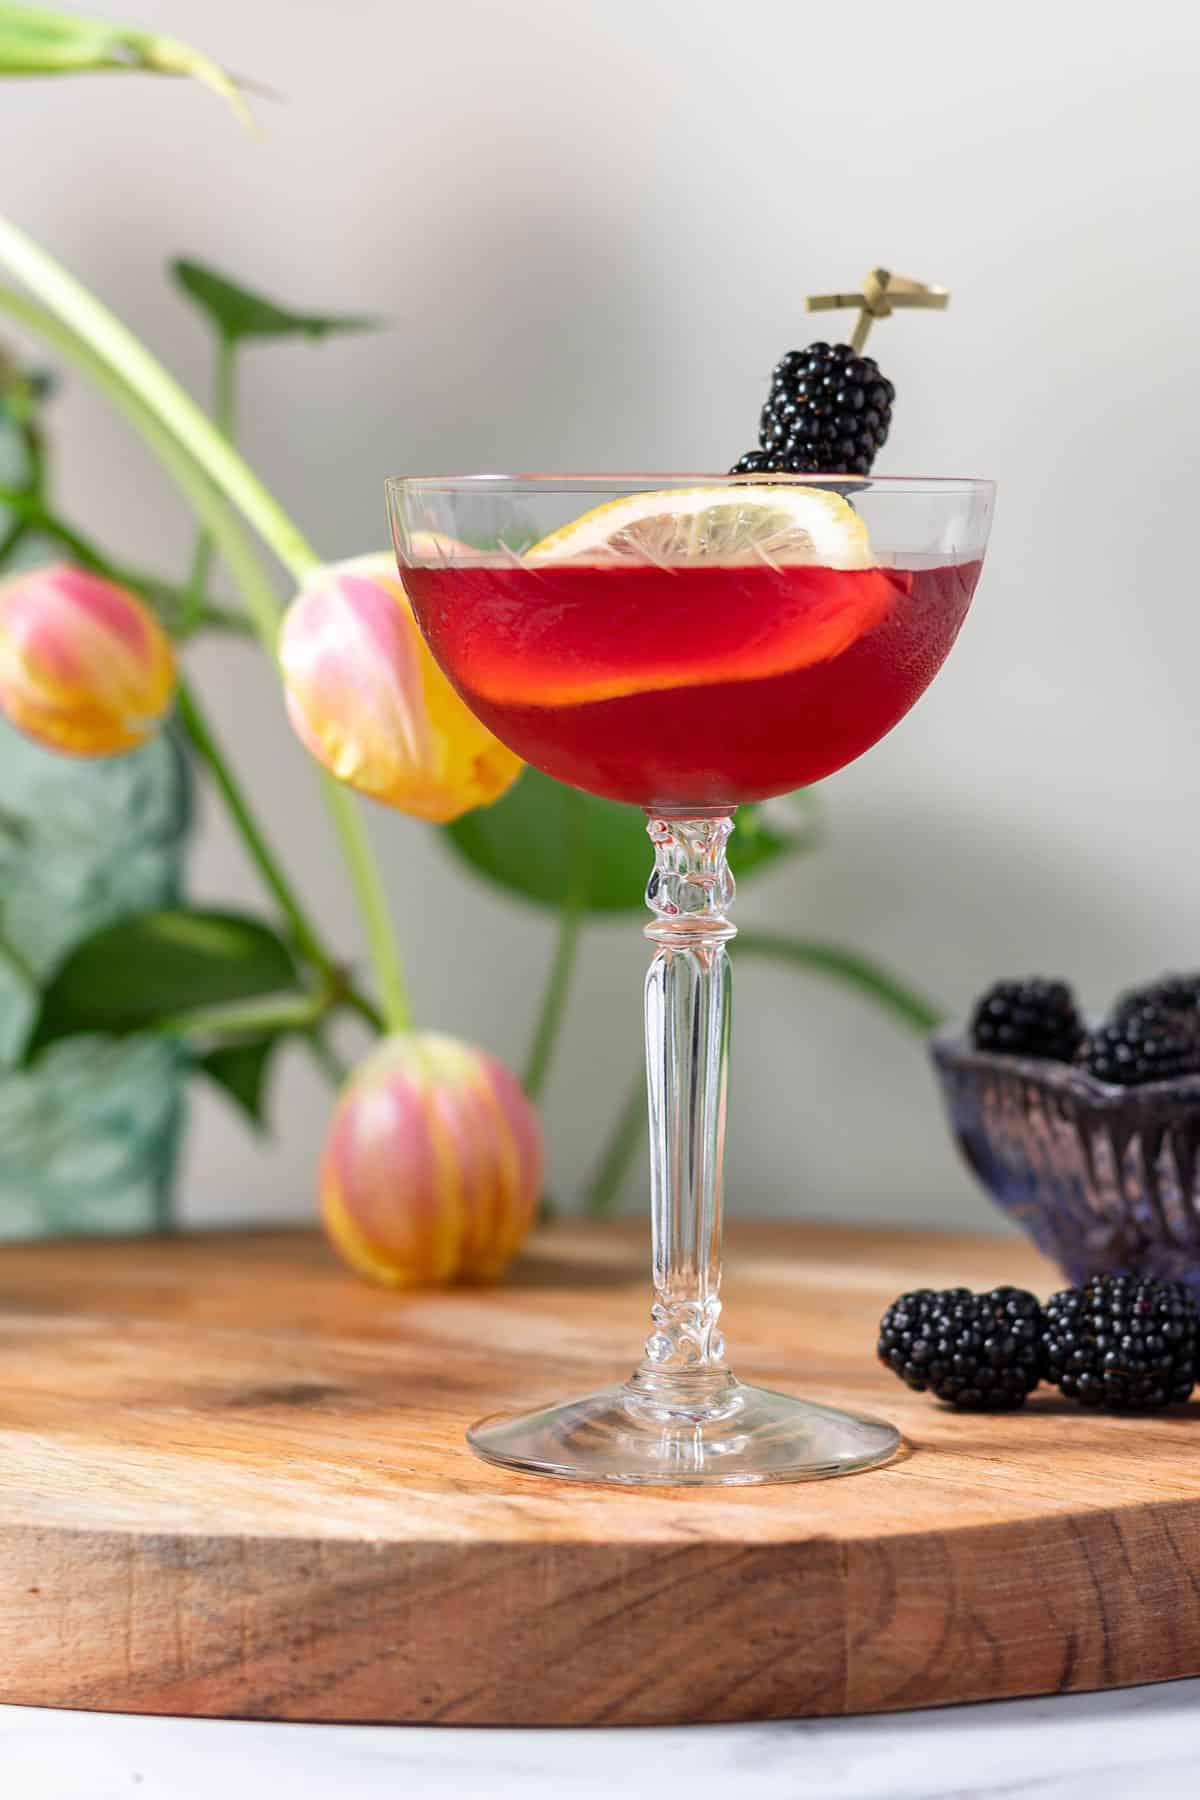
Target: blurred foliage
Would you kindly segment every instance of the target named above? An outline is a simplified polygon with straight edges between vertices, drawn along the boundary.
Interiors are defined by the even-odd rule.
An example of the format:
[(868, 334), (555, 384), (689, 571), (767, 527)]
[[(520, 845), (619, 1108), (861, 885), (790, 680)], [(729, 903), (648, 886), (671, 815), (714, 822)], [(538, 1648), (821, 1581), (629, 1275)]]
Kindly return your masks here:
[(236, 79), (204, 53), (174, 38), (77, 15), (0, 0), (0, 76), (62, 75), (98, 71), (138, 71), (193, 78), (222, 96), (248, 128), (253, 123)]
[[(74, 1037), (17, 1070), (29, 1050), (46, 983), (74, 946), (131, 914), (178, 903), (183, 838), (190, 818), (190, 770), (177, 737), (171, 731), (122, 758), (94, 762), (63, 758), (22, 737), (0, 717), (0, 1071), (0, 1213), (0, 1236), (7, 1238), (96, 1231), (131, 1232), (166, 1224), (183, 1112), (186, 1073), (181, 1045), (141, 1038)], [(54, 387), (50, 376), (0, 354), (0, 489), (14, 500), (41, 504), (47, 480), (43, 408)], [(0, 497), (0, 576), (60, 557), (62, 549), (23, 509)]]
[(175, 259), (169, 267), (178, 286), (200, 307), (220, 337), (233, 344), (248, 339), (273, 339), (301, 336), (319, 340), (329, 335), (379, 329), (382, 322), (358, 315), (298, 313), (243, 287), (201, 263), (188, 259)]
[(267, 1122), (266, 1108), (270, 1065), (283, 1039), (283, 1032), (273, 1031), (243, 1040), (221, 1044), (197, 1057), (195, 1066), (240, 1107), (248, 1121), (257, 1129), (265, 1129)]
[(73, 946), (128, 915), (178, 903), (181, 843), (191, 815), (189, 769), (175, 737), (168, 732), (125, 757), (91, 761), (67, 760), (23, 738), (0, 718), (0, 939), (16, 952), (38, 980), (46, 980)]
[(234, 1003), (298, 990), (298, 974), (291, 951), (273, 927), (246, 915), (223, 911), (176, 908), (125, 919), (89, 936), (70, 952), (43, 989), (40, 1011), (31, 1039), (35, 1049), (57, 1038), (94, 1031), (122, 1034), (152, 1028), (183, 1032), (206, 1029), (205, 1013)]
[(134, 1233), (169, 1224), (171, 1193), (183, 1108), (183, 1052), (167, 1039), (136, 1036), (120, 1039), (85, 1034), (54, 1044), (27, 1069), (6, 1072), (0, 1080), (0, 1235), (9, 1238), (88, 1233)]

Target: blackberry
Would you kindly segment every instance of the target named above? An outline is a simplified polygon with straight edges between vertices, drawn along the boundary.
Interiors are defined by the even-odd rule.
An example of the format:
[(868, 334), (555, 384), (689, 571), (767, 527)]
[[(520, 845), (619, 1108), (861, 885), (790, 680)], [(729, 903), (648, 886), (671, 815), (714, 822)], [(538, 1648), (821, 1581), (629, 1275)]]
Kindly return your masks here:
[(1083, 1040), (1078, 1053), (1077, 1063), (1096, 1079), (1110, 1085), (1127, 1087), (1179, 1078), (1200, 1073), (1200, 1034), (1186, 1017), (1151, 1004), (1142, 1004), (1103, 1024)]
[(1083, 1286), (1057, 1293), (1045, 1305), (1041, 1366), (1046, 1379), (1058, 1386), (1063, 1394), (1085, 1406), (1120, 1412), (1151, 1412), (1188, 1400), (1195, 1383), (1198, 1321), (1195, 1301), (1182, 1283), (1140, 1278), (1132, 1275), (1098, 1276)]
[[(730, 474), (747, 474), (765, 472), (779, 472), (774, 469), (774, 460), (766, 451), (759, 450), (745, 453), (731, 468)], [(797, 472), (808, 472), (799, 470)]]
[(1113, 1009), (1113, 1018), (1117, 1020), (1150, 1007), (1178, 1015), (1200, 1029), (1200, 973), (1186, 975), (1167, 975), (1146, 986), (1129, 990), (1118, 999)]
[(1041, 1310), (1035, 1295), (1016, 1288), (1001, 1287), (985, 1294), (973, 1294), (968, 1289), (920, 1290), (899, 1297), (882, 1316), (878, 1346), (879, 1359), (915, 1391), (927, 1390), (960, 1410), (987, 1411), (1013, 1410), (1021, 1406), (1040, 1379)]
[(817, 342), (802, 350), (791, 350), (774, 369), (770, 393), (761, 413), (758, 450), (747, 453), (733, 467), (732, 473), (832, 473), (869, 474), (875, 455), (887, 440), (895, 391), (872, 358), (860, 355), (848, 345)]
[(1005, 980), (995, 983), (977, 1000), (970, 1026), (971, 1044), (979, 1050), (1069, 1062), (1073, 1060), (1085, 1034), (1070, 987), (1062, 981), (1033, 978), (1024, 980)]

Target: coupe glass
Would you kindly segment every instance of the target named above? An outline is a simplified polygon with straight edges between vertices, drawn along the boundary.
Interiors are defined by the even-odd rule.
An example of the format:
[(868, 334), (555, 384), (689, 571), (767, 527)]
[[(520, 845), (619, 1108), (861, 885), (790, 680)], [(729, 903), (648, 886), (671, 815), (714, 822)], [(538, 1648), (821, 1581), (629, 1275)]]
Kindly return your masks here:
[[(655, 859), (646, 894), (654, 953), (644, 989), (651, 1165), (653, 1324), (641, 1361), (624, 1384), (525, 1414), (484, 1418), (467, 1435), (480, 1456), (511, 1467), (582, 1480), (641, 1484), (754, 1483), (848, 1474), (886, 1461), (901, 1442), (891, 1424), (740, 1382), (727, 1366), (719, 1325), (722, 1166), (730, 1021), (729, 908), (735, 890), (725, 856), (737, 805), (792, 791), (832, 773), (874, 745), (913, 705), (950, 652), (979, 576), (993, 503), (987, 481), (828, 477), (620, 476), (393, 478), (387, 485), (397, 559), (420, 625), (437, 660), (470, 708), (516, 753), (562, 782), (645, 809)], [(761, 509), (787, 486), (810, 490), (807, 502), (784, 494), (778, 505), (816, 506), (858, 533), (858, 554), (826, 556), (781, 514), (778, 534), (763, 533)], [(682, 535), (676, 523), (685, 490), (722, 490)], [(591, 509), (620, 502), (590, 531), (544, 541)], [(742, 524), (752, 513), (759, 521), (748, 542)]]

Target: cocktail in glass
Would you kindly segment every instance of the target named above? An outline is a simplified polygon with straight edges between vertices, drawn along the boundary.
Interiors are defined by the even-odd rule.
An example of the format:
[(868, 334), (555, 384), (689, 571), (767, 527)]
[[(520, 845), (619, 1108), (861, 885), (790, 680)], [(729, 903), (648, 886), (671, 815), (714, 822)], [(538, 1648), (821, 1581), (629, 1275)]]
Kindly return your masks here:
[(510, 1466), (579, 1479), (640, 1483), (746, 1483), (845, 1474), (887, 1460), (900, 1443), (892, 1425), (740, 1382), (727, 1367), (719, 1328), (723, 1142), (730, 1014), (728, 842), (738, 804), (791, 791), (837, 770), (872, 746), (913, 706), (947, 656), (972, 598), (986, 542), (994, 490), (986, 481), (835, 477), (529, 477), (482, 476), (388, 482), (394, 541), (404, 583), (433, 654), (468, 704), (508, 746), (549, 774), (587, 791), (644, 808), (655, 859), (647, 891), (653, 954), (645, 992), (653, 1251), (653, 1326), (640, 1364), (623, 1384), (528, 1414), (485, 1418), (467, 1435), (481, 1456)]

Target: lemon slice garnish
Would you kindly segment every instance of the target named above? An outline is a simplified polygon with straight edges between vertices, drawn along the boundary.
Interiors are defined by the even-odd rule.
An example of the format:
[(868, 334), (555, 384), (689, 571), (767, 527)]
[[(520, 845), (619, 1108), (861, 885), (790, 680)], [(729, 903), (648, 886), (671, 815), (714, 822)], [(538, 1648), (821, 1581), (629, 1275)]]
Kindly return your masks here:
[[(865, 526), (841, 495), (816, 487), (750, 483), (636, 493), (594, 508), (511, 559), (547, 585), (542, 604), (528, 593), (522, 605), (489, 564), (508, 605), (504, 634), (476, 634), (465, 681), (485, 701), (530, 707), (574, 706), (676, 689), (768, 679), (832, 659), (881, 622), (896, 603), (898, 588), (890, 572), (876, 566)], [(693, 579), (674, 579), (690, 569)]]
[(587, 512), (545, 538), (525, 553), (525, 562), (640, 562), (673, 567), (701, 563), (791, 565), (818, 565), (842, 571), (873, 567), (870, 539), (860, 517), (840, 494), (824, 489), (780, 484), (712, 487), (643, 492), (613, 500)]

